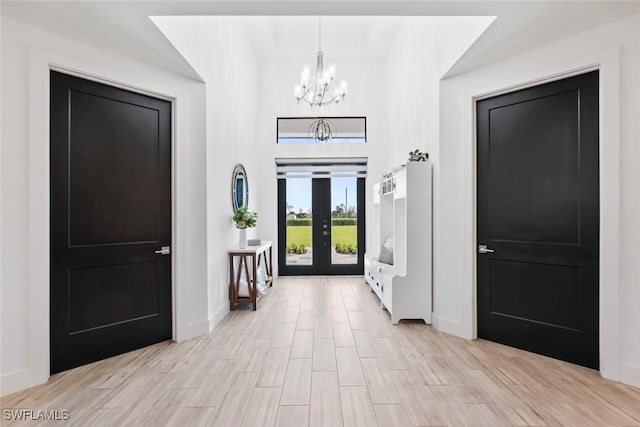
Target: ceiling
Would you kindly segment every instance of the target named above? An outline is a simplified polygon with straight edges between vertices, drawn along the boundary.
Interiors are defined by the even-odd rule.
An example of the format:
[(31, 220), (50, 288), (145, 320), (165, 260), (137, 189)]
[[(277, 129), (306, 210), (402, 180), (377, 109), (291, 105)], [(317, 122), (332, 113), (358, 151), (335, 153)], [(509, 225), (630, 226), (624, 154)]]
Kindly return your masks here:
[[(380, 59), (386, 56), (403, 18), (399, 17), (357, 16), (326, 16), (321, 18), (321, 36), (322, 48), (332, 59), (345, 57), (363, 59)], [(265, 16), (261, 17), (239, 17), (238, 19), (247, 34), (257, 56), (262, 59), (295, 58), (300, 57), (313, 58), (319, 43), (319, 19), (315, 16)]]
[[(447, 75), (453, 75), (536, 47), (560, 38), (640, 12), (640, 1), (483, 1), (479, 0), (447, 1), (416, 0), (411, 1), (373, 0), (322, 1), (314, 0), (280, 1), (261, 0), (157, 1), (1, 1), (1, 15), (71, 38), (198, 80), (198, 75), (150, 20), (148, 16), (193, 15), (236, 15), (255, 16), (247, 31), (258, 56), (306, 54), (317, 47), (317, 24), (315, 15), (336, 15), (325, 19), (323, 45), (328, 49), (335, 49), (335, 55), (361, 55), (367, 57), (379, 57), (388, 48), (400, 22), (399, 16), (498, 16), (493, 23), (453, 67)], [(380, 16), (389, 16), (397, 18), (381, 19)]]

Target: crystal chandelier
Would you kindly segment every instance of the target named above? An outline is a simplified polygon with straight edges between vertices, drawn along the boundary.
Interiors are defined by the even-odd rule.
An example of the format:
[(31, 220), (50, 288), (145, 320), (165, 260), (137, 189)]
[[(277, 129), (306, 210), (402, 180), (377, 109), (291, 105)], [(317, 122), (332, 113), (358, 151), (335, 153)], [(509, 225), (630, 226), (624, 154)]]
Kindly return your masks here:
[(301, 73), (301, 80), (299, 85), (295, 86), (294, 93), (299, 104), (303, 100), (311, 106), (321, 106), (334, 103), (338, 103), (345, 98), (347, 91), (347, 82), (343, 80), (338, 88), (333, 87), (332, 84), (335, 77), (336, 67), (332, 65), (325, 69), (323, 61), (323, 53), (321, 47), (321, 19), (319, 16), (318, 21), (318, 26), (319, 46), (317, 54), (316, 72), (311, 81), (310, 68), (304, 67)]

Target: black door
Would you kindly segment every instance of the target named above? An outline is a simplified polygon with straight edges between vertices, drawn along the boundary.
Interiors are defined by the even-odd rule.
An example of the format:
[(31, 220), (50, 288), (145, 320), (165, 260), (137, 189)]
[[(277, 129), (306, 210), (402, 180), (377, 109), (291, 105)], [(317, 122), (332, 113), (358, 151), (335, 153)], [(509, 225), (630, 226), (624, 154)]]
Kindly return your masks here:
[(51, 373), (57, 372), (171, 338), (172, 327), (171, 306), (171, 256), (155, 252), (171, 245), (171, 106), (168, 102), (56, 72), (51, 72), (50, 114), (51, 182), (51, 290), (50, 299)]
[(597, 369), (599, 365), (598, 340), (599, 246), (598, 71), (477, 102), (478, 178), (478, 245), (487, 245), (487, 251), (478, 247), (478, 336), (487, 339)]
[(278, 180), (279, 261), (279, 275), (353, 275), (364, 274), (364, 239), (365, 221), (364, 210), (365, 178), (353, 177), (324, 178), (296, 177)]

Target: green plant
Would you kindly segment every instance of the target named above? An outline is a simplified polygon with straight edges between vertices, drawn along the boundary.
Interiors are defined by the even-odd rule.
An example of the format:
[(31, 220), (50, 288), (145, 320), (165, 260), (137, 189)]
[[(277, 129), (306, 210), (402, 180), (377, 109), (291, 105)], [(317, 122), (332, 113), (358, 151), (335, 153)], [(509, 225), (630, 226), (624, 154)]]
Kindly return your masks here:
[(336, 252), (342, 254), (357, 254), (357, 245), (356, 245), (349, 243), (336, 243), (335, 248)]
[(419, 151), (419, 149), (415, 149), (417, 150), (411, 151), (409, 153), (409, 161), (414, 161), (418, 162), (422, 161), (426, 161), (429, 157), (428, 153)]
[(393, 173), (391, 172), (385, 172), (387, 173), (383, 173), (383, 177), (384, 179), (388, 179), (392, 177), (393, 175)]
[(312, 224), (312, 218), (290, 218), (286, 220), (286, 225), (289, 226), (299, 227), (304, 226), (311, 226)]
[(332, 218), (332, 226), (353, 226), (357, 225), (357, 218)]
[(304, 244), (298, 244), (292, 243), (288, 245), (287, 244), (286, 251), (287, 253), (292, 254), (304, 254), (308, 251)]
[(253, 211), (249, 211), (248, 207), (240, 207), (234, 212), (233, 219), (236, 224), (236, 227), (241, 229), (246, 228), (251, 228), (256, 226), (257, 222), (257, 217), (258, 217), (257, 213)]

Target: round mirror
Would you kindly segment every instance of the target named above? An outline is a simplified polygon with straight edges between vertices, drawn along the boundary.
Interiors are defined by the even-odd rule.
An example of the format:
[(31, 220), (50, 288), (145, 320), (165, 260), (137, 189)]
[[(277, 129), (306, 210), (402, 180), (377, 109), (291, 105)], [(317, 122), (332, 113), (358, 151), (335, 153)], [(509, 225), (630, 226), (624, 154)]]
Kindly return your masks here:
[(248, 206), (248, 182), (245, 167), (241, 164), (237, 164), (233, 170), (232, 181), (232, 201), (234, 212), (239, 208)]

